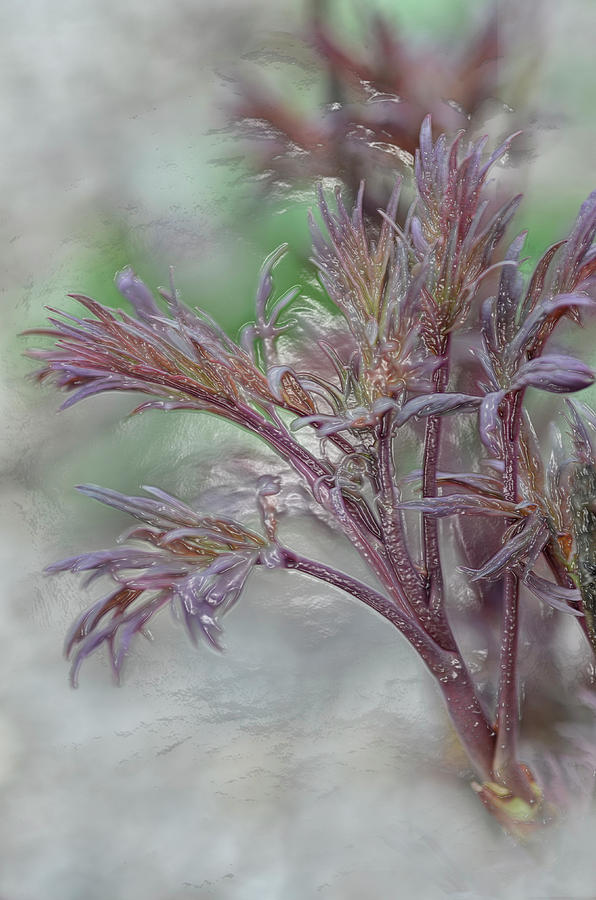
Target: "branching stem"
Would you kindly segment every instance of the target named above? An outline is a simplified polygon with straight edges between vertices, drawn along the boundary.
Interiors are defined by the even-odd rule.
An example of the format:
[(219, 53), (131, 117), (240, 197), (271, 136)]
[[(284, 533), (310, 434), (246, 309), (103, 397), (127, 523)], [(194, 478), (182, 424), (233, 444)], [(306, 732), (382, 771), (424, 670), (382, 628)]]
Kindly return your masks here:
[[(262, 438), (300, 474), (304, 477), (314, 496), (318, 496), (323, 506), (336, 517), (345, 534), (369, 565), (391, 596), (394, 603), (407, 615), (410, 610), (409, 603), (401, 586), (395, 577), (383, 548), (371, 535), (361, 510), (356, 503), (340, 494), (337, 488), (325, 487), (325, 479), (334, 480), (331, 467), (319, 460), (300, 444), (293, 440), (289, 434), (266, 419), (250, 407), (246, 407), (238, 418), (238, 423)], [(320, 480), (323, 484), (315, 487)]]
[(378, 435), (378, 460), (377, 483), (379, 494), (378, 509), (382, 527), (385, 547), (397, 579), (401, 585), (418, 620), (433, 638), (446, 649), (455, 650), (455, 644), (449, 631), (434, 620), (432, 612), (429, 608), (426, 586), (422, 577), (415, 567), (406, 542), (403, 514), (399, 506), (400, 499), (393, 456), (393, 414), (390, 410), (383, 416)]

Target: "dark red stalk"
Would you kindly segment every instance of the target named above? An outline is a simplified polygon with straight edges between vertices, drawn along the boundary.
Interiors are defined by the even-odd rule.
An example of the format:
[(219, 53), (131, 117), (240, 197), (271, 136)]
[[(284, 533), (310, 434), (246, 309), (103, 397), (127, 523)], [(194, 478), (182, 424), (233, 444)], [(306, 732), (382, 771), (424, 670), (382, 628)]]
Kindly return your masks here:
[[(455, 647), (454, 639), (446, 617), (444, 606), (444, 583), (441, 563), (437, 517), (424, 512), (422, 519), (423, 556), (427, 582), (427, 602), (444, 646)], [(427, 421), (425, 436), (422, 478), (422, 497), (437, 497), (437, 475), (439, 459), (442, 420), (440, 416), (430, 416)], [(443, 339), (441, 348), (442, 362), (434, 372), (433, 380), (436, 393), (445, 393), (449, 378), (449, 356), (450, 336), (448, 333)]]
[(284, 548), (282, 552), (285, 567), (306, 574), (323, 581), (348, 593), (374, 610), (395, 626), (421, 657), (436, 680), (443, 695), (452, 722), (472, 764), (478, 775), (484, 780), (489, 779), (494, 751), (494, 735), (460, 654), (443, 648), (417, 622), (401, 613), (389, 599), (363, 583), (345, 574), (318, 562), (308, 559)]
[(422, 577), (415, 567), (406, 543), (403, 516), (399, 504), (400, 500), (393, 456), (393, 412), (388, 412), (383, 416), (378, 435), (378, 466), (377, 477), (379, 493), (378, 511), (382, 526), (385, 546), (396, 577), (401, 585), (418, 620), (433, 638), (445, 649), (455, 650), (456, 646), (451, 633), (444, 623), (436, 621), (428, 604), (427, 588)]
[[(521, 768), (517, 756), (517, 747), (519, 727), (519, 707), (517, 665), (519, 633), (519, 579), (516, 573), (510, 570), (503, 577), (503, 613), (500, 652), (495, 754), (493, 762), (493, 771), (495, 779), (509, 788), (517, 796), (531, 804), (536, 803), (536, 796), (530, 788), (527, 775)], [(515, 503), (518, 499), (518, 474), (519, 440), (523, 395), (523, 391), (516, 391), (506, 396), (503, 402), (503, 424), (502, 428), (504, 455), (503, 498)]]
[(406, 543), (403, 516), (399, 507), (400, 499), (393, 455), (393, 412), (389, 411), (383, 416), (378, 432), (378, 462), (376, 479), (379, 495), (377, 507), (383, 531), (384, 541), (390, 561), (412, 607), (419, 616), (427, 611), (427, 600), (423, 577), (415, 567)]

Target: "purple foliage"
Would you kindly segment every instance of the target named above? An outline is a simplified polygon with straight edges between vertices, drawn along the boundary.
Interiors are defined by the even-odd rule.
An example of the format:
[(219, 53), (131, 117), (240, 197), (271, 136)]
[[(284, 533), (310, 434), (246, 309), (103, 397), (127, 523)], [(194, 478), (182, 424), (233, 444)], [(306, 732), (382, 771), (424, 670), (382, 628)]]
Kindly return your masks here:
[(168, 603), (179, 612), (193, 641), (200, 635), (219, 650), (220, 618), (237, 600), (250, 573), (267, 547), (266, 539), (230, 520), (201, 516), (179, 500), (156, 488), (145, 488), (155, 499), (128, 496), (92, 485), (79, 487), (83, 493), (144, 522), (144, 527), (131, 529), (125, 536), (124, 543), (112, 549), (90, 552), (57, 562), (47, 568), (48, 574), (66, 571), (77, 573), (89, 572), (86, 583), (103, 576), (115, 583), (117, 587), (78, 618), (66, 639), (66, 654), (73, 657), (71, 676), (75, 685), (80, 667), (85, 658), (101, 644), (108, 645), (110, 662), (117, 678), (134, 634), (144, 633), (152, 616)]
[[(400, 188), (398, 182), (378, 223), (363, 212), (364, 185), (350, 213), (337, 190), (333, 209), (321, 190), (319, 201), (320, 225), (312, 215), (313, 261), (337, 315), (332, 347), (325, 335), (304, 353), (304, 364), (284, 359), (284, 334), (294, 326), (288, 312), (297, 288), (274, 301), (273, 268), (286, 249), (282, 245), (265, 261), (257, 287), (256, 318), (235, 343), (204, 313), (184, 307), (174, 289), (163, 294), (164, 310), (131, 268), (118, 274), (117, 285), (136, 315), (112, 310), (84, 296), (74, 295), (86, 311), (81, 318), (51, 310), (50, 327), (36, 332), (54, 339), (54, 347), (27, 351), (42, 364), (37, 380), (51, 380), (69, 395), (63, 407), (104, 391), (130, 391), (147, 397), (137, 410), (178, 409), (210, 412), (239, 425), (266, 442), (298, 476), (326, 517), (363, 557), (378, 589), (285, 547), (278, 531), (278, 496), (284, 481), (264, 473), (254, 493), (263, 533), (229, 519), (207, 515), (154, 487), (138, 498), (88, 484), (80, 491), (140, 521), (115, 548), (82, 554), (49, 566), (48, 573), (69, 571), (111, 581), (110, 592), (79, 617), (68, 634), (66, 650), (73, 659), (73, 682), (85, 657), (104, 644), (117, 676), (133, 639), (165, 605), (176, 609), (193, 641), (199, 636), (218, 648), (222, 616), (236, 603), (253, 568), (279, 567), (301, 572), (350, 593), (394, 625), (419, 653), (438, 686), (478, 778), (480, 798), (510, 830), (521, 834), (520, 809), (531, 827), (550, 817), (543, 790), (517, 756), (519, 609), (531, 593), (554, 610), (572, 615), (594, 648), (596, 599), (581, 578), (591, 533), (594, 497), (569, 503), (569, 491), (580, 471), (585, 486), (596, 472), (591, 432), (596, 430), (596, 415), (585, 404), (566, 402), (570, 436), (554, 431), (551, 457), (545, 463), (524, 398), (529, 387), (556, 394), (582, 391), (594, 382), (594, 373), (581, 359), (544, 350), (561, 316), (580, 322), (579, 313), (594, 306), (596, 194), (585, 202), (568, 239), (549, 247), (526, 282), (519, 269), (525, 234), (516, 236), (499, 258), (499, 245), (521, 199), (514, 196), (495, 211), (487, 200), (487, 178), (508, 151), (511, 137), (487, 157), (484, 139), (465, 145), (465, 136), (433, 138), (429, 117), (423, 123), (415, 159), (415, 199), (404, 227), (395, 224)], [(450, 556), (443, 539), (447, 533), (469, 537), (459, 550), (470, 589), (484, 604), (493, 586), (500, 614), (495, 708), (487, 711), (452, 626)], [(478, 326), (480, 337), (471, 351), (479, 374), (474, 380), (453, 353), (452, 335)], [(445, 434), (455, 439), (460, 421), (475, 432), (473, 467), (455, 454), (447, 461)], [(420, 435), (420, 469), (404, 472), (399, 452), (404, 435)], [(472, 516), (477, 524), (475, 539), (452, 525)], [(483, 639), (490, 643), (496, 623), (487, 610)], [(401, 497), (406, 484), (416, 491), (413, 500)], [(496, 294), (484, 296), (496, 272)]]

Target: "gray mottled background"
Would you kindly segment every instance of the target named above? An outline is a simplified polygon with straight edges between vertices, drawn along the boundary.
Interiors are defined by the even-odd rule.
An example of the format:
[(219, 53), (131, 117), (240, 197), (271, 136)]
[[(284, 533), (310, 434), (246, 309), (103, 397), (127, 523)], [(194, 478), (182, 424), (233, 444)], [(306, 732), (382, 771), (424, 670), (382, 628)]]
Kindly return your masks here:
[[(346, 600), (289, 574), (256, 576), (228, 624), (225, 656), (194, 650), (167, 615), (155, 629), (156, 642), (139, 644), (131, 655), (122, 689), (113, 688), (103, 659), (92, 659), (83, 672), (79, 691), (71, 691), (60, 651), (65, 629), (85, 602), (73, 579), (43, 580), (41, 568), (57, 557), (111, 542), (121, 519), (76, 495), (71, 485), (88, 480), (131, 491), (140, 483), (156, 483), (188, 497), (231, 472), (211, 467), (227, 452), (250, 457), (253, 445), (210, 418), (124, 419), (129, 402), (107, 397), (56, 416), (56, 396), (27, 384), (16, 332), (42, 321), (44, 304), (61, 304), (64, 293), (75, 288), (109, 298), (114, 270), (131, 261), (148, 280), (166, 281), (168, 264), (176, 264), (187, 299), (205, 304), (231, 327), (241, 323), (256, 278), (261, 250), (292, 233), (295, 221), (283, 209), (256, 242), (227, 228), (243, 178), (212, 161), (230, 141), (218, 132), (231, 91), (225, 77), (241, 63), (250, 66), (266, 32), (285, 48), (287, 32), (304, 18), (300, 3), (225, 2), (220, 10), (203, 0), (51, 0), (4, 0), (0, 9), (0, 295), (2, 374), (0, 393), (1, 610), (0, 619), (0, 900), (174, 900), (195, 897), (229, 900), (360, 900), (364, 898), (593, 898), (596, 822), (589, 807), (551, 833), (533, 854), (511, 845), (483, 813), (466, 782), (466, 765), (431, 685), (414, 653), (385, 624)], [(528, 174), (527, 221), (543, 228), (545, 239), (565, 233), (580, 198), (596, 184), (593, 36), (596, 19), (590, 0), (537, 4), (519, 41), (539, 62), (533, 98), (545, 114)], [(406, 27), (457, 34), (481, 4), (424, 0), (402, 4)], [(320, 556), (341, 560), (346, 551), (321, 527), (307, 529), (296, 520), (293, 539)], [(514, 3), (503, 7), (503, 28), (509, 28)]]

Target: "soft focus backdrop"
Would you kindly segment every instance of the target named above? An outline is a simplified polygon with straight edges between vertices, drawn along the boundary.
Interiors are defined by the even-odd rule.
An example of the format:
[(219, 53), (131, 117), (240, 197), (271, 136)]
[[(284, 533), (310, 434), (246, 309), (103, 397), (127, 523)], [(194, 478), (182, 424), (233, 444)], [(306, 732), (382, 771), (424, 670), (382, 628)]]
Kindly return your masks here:
[[(4, 0), (0, 13), (1, 364), (0, 409), (0, 590), (0, 900), (180, 900), (195, 897), (229, 900), (359, 900), (364, 897), (532, 898), (593, 896), (595, 817), (589, 808), (551, 834), (543, 850), (531, 856), (502, 837), (458, 774), (465, 769), (441, 707), (417, 659), (390, 629), (354, 604), (288, 574), (256, 577), (228, 623), (226, 656), (192, 648), (179, 628), (164, 615), (152, 644), (136, 645), (120, 689), (113, 687), (104, 659), (94, 659), (84, 668), (79, 691), (70, 690), (60, 644), (73, 617), (88, 601), (72, 579), (43, 579), (42, 567), (60, 556), (110, 543), (122, 525), (120, 517), (76, 495), (72, 485), (88, 480), (129, 492), (148, 482), (191, 497), (233, 477), (237, 466), (220, 463), (227, 452), (249, 459), (254, 445), (207, 417), (154, 415), (127, 421), (130, 399), (103, 397), (57, 416), (58, 396), (27, 383), (17, 332), (42, 322), (44, 305), (64, 305), (63, 294), (77, 289), (114, 304), (113, 273), (130, 262), (149, 284), (165, 284), (172, 264), (187, 302), (203, 305), (232, 331), (248, 319), (260, 261), (279, 241), (290, 240), (296, 253), (279, 267), (279, 281), (293, 283), (306, 245), (305, 211), (311, 196), (268, 203), (224, 127), (237, 76), (262, 69), (305, 103), (317, 86), (306, 55), (298, 68), (288, 61), (296, 42), (287, 34), (304, 26), (306, 8), (296, 1), (227, 0), (219, 10), (204, 0)], [(503, 36), (515, 38), (504, 104), (524, 96), (532, 139), (522, 175), (528, 200), (520, 225), (534, 228), (530, 253), (566, 232), (581, 200), (596, 185), (593, 38), (596, 16), (592, 0), (570, 0), (499, 7)], [(416, 41), (457, 40), (487, 8), (476, 0), (379, 1)], [(314, 553), (340, 559), (345, 551), (322, 529), (308, 534), (297, 519), (294, 536)], [(359, 38), (353, 4), (331, 4), (346, 35)]]

